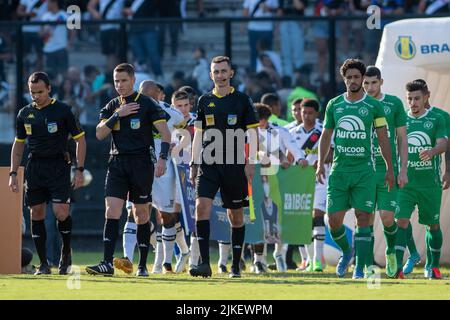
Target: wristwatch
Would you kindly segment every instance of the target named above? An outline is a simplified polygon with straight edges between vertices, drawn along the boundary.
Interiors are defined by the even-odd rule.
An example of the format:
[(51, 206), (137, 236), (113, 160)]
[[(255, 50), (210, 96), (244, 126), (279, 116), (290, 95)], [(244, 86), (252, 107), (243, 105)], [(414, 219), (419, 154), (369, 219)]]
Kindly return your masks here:
[(83, 172), (85, 168), (83, 167), (78, 167), (75, 169), (81, 172)]

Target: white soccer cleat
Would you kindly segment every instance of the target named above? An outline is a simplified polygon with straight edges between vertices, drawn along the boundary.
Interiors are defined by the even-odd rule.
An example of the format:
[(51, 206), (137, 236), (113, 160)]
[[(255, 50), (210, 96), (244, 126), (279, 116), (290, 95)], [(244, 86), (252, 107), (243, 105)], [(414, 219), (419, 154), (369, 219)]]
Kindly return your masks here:
[(185, 271), (185, 267), (187, 262), (188, 262), (190, 255), (190, 251), (188, 251), (188, 252), (184, 254), (180, 254), (177, 259), (175, 267), (175, 273), (181, 273)]

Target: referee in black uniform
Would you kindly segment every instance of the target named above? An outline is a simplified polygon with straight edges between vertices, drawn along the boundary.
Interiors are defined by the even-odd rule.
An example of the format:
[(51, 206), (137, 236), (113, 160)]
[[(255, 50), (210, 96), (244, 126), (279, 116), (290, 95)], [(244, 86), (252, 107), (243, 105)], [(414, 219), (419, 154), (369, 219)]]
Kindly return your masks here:
[[(46, 203), (53, 202), (53, 210), (57, 219), (57, 226), (63, 241), (59, 266), (59, 274), (67, 274), (71, 265), (71, 239), (72, 221), (69, 211), (70, 196), (72, 185), (74, 189), (82, 186), (86, 145), (84, 133), (69, 106), (49, 97), (51, 89), (47, 73), (37, 72), (31, 75), (28, 80), (29, 89), (33, 102), (20, 110), (17, 117), (16, 128), (16, 135), (11, 154), (11, 168), (9, 184), (11, 191), (18, 192), (17, 171), (22, 159), (26, 140), (30, 151), (25, 174), (25, 204), (30, 207), (31, 217), (31, 232), (41, 264), (35, 274), (51, 274), (46, 255), (46, 232), (45, 223)], [(68, 143), (69, 133), (77, 143), (76, 156), (78, 167), (72, 183), (70, 177), (71, 164), (68, 154)]]
[[(254, 162), (256, 158), (258, 139), (257, 128), (259, 124), (256, 111), (250, 98), (243, 93), (236, 91), (230, 84), (230, 80), (233, 76), (230, 59), (224, 56), (219, 56), (212, 59), (210, 76), (215, 85), (213, 91), (204, 95), (199, 99), (192, 154), (192, 160), (190, 164), (190, 181), (196, 185), (196, 227), (202, 263), (189, 270), (192, 276), (210, 277), (212, 272), (209, 259), (210, 215), (213, 199), (220, 188), (224, 208), (226, 208), (231, 226), (231, 238), (233, 259), (230, 277), (240, 277), (239, 263), (244, 243), (245, 231), (243, 208), (248, 206), (248, 188), (247, 181), (252, 181), (254, 173)], [(245, 146), (246, 134), (250, 145), (249, 158), (245, 158)]]
[[(87, 267), (86, 270), (89, 274), (114, 275), (113, 258), (115, 246), (119, 233), (119, 221), (125, 200), (133, 202), (132, 210), (137, 226), (137, 241), (140, 253), (139, 265), (136, 276), (148, 276), (146, 265), (150, 238), (149, 207), (153, 180), (154, 176), (159, 177), (164, 174), (170, 146), (171, 135), (166, 122), (166, 114), (161, 108), (156, 101), (133, 90), (135, 79), (135, 72), (133, 66), (129, 64), (120, 64), (114, 70), (114, 84), (119, 96), (108, 103), (100, 112), (100, 123), (97, 127), (96, 132), (97, 139), (102, 140), (112, 133), (111, 155), (108, 165), (105, 187), (106, 220), (104, 230), (104, 260), (97, 265)], [(150, 151), (150, 147), (154, 147), (152, 129), (153, 125), (158, 131), (162, 139), (160, 156), (154, 168)]]

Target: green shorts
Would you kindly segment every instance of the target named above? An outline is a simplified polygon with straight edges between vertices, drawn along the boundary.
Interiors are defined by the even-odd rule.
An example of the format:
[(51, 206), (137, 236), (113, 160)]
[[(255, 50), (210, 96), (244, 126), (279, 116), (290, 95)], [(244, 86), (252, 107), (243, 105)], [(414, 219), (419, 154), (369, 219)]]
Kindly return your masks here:
[[(385, 184), (385, 177), (386, 171), (376, 171), (376, 210), (384, 210), (394, 212), (396, 212), (397, 206), (397, 201), (398, 187), (396, 182), (393, 188), (389, 191), (387, 186)], [(395, 175), (395, 181), (397, 181), (397, 175)]]
[(347, 172), (331, 172), (328, 182), (327, 195), (327, 213), (331, 214), (353, 208), (369, 213), (373, 213), (375, 208), (376, 183), (375, 172), (376, 171), (368, 169), (367, 171)]
[(417, 188), (410, 188), (406, 187), (398, 190), (398, 199), (397, 197), (398, 207), (395, 216), (396, 219), (405, 218), (410, 219), (416, 205), (418, 208), (419, 223), (425, 225), (439, 224), (442, 195), (442, 191), (441, 187)]

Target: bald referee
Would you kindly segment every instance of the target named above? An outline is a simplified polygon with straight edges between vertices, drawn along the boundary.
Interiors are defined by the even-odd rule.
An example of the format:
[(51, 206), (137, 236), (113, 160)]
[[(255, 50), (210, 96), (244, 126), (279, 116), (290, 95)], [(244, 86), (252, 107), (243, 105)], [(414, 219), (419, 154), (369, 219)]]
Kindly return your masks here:
[[(247, 181), (252, 181), (254, 173), (254, 162), (256, 158), (258, 139), (257, 128), (259, 124), (256, 111), (250, 98), (243, 93), (236, 91), (229, 83), (234, 74), (229, 57), (224, 56), (214, 57), (211, 63), (210, 76), (214, 83), (214, 88), (212, 92), (205, 94), (199, 99), (192, 154), (192, 160), (190, 164), (190, 181), (196, 185), (196, 228), (202, 263), (190, 269), (190, 275), (195, 276), (210, 277), (212, 273), (210, 268), (209, 249), (210, 225), (209, 220), (214, 197), (220, 188), (223, 205), (226, 209), (231, 227), (232, 263), (230, 277), (237, 278), (241, 277), (239, 265), (245, 236), (245, 229), (243, 207), (248, 206), (248, 188)], [(247, 134), (250, 147), (249, 157), (245, 160), (245, 138)]]

